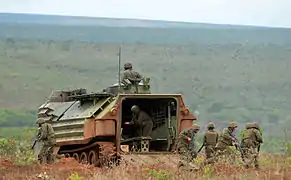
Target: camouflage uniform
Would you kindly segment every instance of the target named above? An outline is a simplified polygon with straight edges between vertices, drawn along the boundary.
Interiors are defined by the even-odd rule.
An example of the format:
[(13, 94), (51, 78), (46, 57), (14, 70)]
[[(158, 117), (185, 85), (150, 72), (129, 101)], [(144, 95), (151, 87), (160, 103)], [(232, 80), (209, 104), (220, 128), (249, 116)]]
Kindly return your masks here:
[(190, 128), (182, 131), (179, 135), (177, 141), (177, 149), (180, 156), (180, 161), (178, 166), (181, 167), (179, 166), (187, 165), (187, 164), (193, 167), (195, 166), (191, 163), (191, 162), (193, 158), (191, 153), (195, 154), (193, 155), (197, 155), (197, 153), (194, 149), (190, 147), (190, 141), (193, 140), (192, 142), (194, 142), (196, 134), (200, 129), (200, 126), (196, 124), (194, 124), (193, 127)]
[(234, 145), (235, 140), (232, 136), (232, 134), (237, 127), (237, 124), (234, 122), (230, 122), (228, 126), (228, 128), (224, 128), (219, 138), (218, 143), (217, 143), (215, 148), (216, 150), (216, 157), (222, 158), (222, 160), (229, 160), (233, 162), (235, 158), (234, 154), (231, 148), (229, 147)]
[(134, 105), (135, 106), (132, 106), (131, 110), (133, 113), (133, 119), (134, 125), (136, 129), (136, 134), (139, 138), (141, 136), (145, 137), (149, 137), (151, 135), (153, 126), (153, 122), (150, 116), (145, 112), (141, 110), (140, 110), (138, 106)]
[(39, 155), (41, 163), (45, 163), (44, 164), (48, 163), (52, 163), (54, 160), (53, 155), (53, 151), (54, 147), (56, 144), (56, 142), (53, 128), (52, 128), (51, 124), (47, 123), (42, 119), (38, 120), (39, 129), (40, 133), (40, 137), (37, 140), (43, 142), (43, 146), (40, 151)]
[(214, 163), (215, 147), (218, 141), (219, 134), (214, 130), (215, 128), (215, 127), (214, 123), (210, 122), (207, 127), (208, 129), (205, 133), (203, 143), (204, 141), (205, 150), (206, 160), (204, 164), (207, 165), (205, 164)]
[(245, 155), (245, 150), (246, 150), (244, 145), (245, 141), (245, 135), (248, 128), (249, 130), (252, 126), (252, 123), (247, 123), (245, 124), (245, 128), (246, 129), (242, 130), (241, 145), (243, 152)]
[(124, 66), (124, 72), (122, 73), (122, 77), (121, 82), (126, 85), (129, 83), (125, 81), (128, 80), (133, 84), (136, 84), (135, 83), (135, 82), (133, 83), (133, 81), (138, 81), (142, 80), (143, 78), (139, 73), (133, 70), (132, 69), (132, 64), (130, 63), (125, 63)]
[(254, 162), (255, 167), (257, 168), (259, 167), (258, 160), (258, 147), (263, 141), (262, 135), (259, 129), (259, 127), (257, 123), (252, 123), (245, 132), (244, 135), (243, 141), (244, 141), (243, 149), (244, 149), (246, 160), (246, 168), (250, 167)]

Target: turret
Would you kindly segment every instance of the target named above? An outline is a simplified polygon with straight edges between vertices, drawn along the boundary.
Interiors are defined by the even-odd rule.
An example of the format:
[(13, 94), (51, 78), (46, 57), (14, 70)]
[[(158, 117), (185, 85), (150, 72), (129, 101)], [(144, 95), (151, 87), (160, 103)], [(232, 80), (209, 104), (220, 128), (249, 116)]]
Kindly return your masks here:
[(121, 94), (151, 94), (150, 87), (150, 78), (148, 77), (146, 78), (141, 79), (143, 80), (134, 81), (126, 80), (126, 84), (122, 83), (121, 82), (120, 86), (117, 84), (112, 85), (102, 91), (104, 92), (116, 95), (120, 93)]
[(48, 99), (49, 102), (64, 102), (71, 101), (73, 96), (81, 95), (86, 94), (87, 94), (87, 90), (82, 88), (81, 89), (69, 90), (71, 91), (56, 90), (52, 91), (52, 92)]

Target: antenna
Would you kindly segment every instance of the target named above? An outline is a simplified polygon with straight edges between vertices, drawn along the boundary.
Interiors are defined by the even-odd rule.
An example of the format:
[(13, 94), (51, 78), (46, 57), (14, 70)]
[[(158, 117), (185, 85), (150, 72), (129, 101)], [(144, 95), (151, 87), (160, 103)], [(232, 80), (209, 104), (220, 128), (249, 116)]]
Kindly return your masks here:
[(121, 85), (121, 79), (120, 75), (121, 61), (121, 46), (119, 46), (118, 59), (118, 82), (119, 88)]

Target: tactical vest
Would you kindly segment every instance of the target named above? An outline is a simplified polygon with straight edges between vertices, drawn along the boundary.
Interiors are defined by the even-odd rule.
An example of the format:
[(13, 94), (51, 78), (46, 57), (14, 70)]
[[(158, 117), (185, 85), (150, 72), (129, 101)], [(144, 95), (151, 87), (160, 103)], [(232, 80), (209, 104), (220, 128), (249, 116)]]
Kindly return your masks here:
[(47, 140), (50, 140), (55, 138), (54, 130), (53, 130), (52, 126), (47, 123), (46, 123), (42, 125), (42, 128), (46, 128), (48, 134), (47, 135)]
[(206, 131), (205, 135), (206, 141), (205, 143), (207, 143), (204, 145), (208, 146), (206, 145), (211, 145), (215, 146), (217, 142), (218, 134), (216, 131), (212, 130), (208, 130), (209, 131)]
[(225, 138), (226, 136), (230, 136), (231, 135), (228, 129), (229, 128), (224, 128), (222, 132), (220, 137), (220, 141), (229, 146), (233, 145), (232, 144), (232, 140), (230, 139)]
[(255, 135), (253, 129), (246, 129), (244, 133), (243, 139), (246, 140), (250, 140), (255, 141), (256, 139), (255, 140)]
[(48, 127), (48, 132), (49, 136), (48, 134), (49, 138), (54, 139), (55, 137), (54, 131), (51, 125), (47, 125)]

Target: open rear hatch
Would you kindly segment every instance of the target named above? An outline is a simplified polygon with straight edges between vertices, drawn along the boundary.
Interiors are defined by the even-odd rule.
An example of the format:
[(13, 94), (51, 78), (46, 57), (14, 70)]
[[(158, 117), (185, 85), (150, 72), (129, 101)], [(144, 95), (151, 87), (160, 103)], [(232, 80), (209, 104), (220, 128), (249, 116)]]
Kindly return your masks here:
[(122, 112), (121, 116), (122, 122), (122, 136), (121, 145), (129, 145), (130, 151), (132, 147), (132, 142), (136, 141), (140, 137), (136, 137), (134, 133), (135, 129), (130, 125), (126, 124), (126, 122), (130, 122), (132, 119), (131, 106), (136, 105), (142, 110), (149, 114), (153, 120), (154, 125), (152, 131), (149, 149), (150, 152), (166, 152), (171, 150), (174, 139), (176, 135), (177, 127), (177, 99), (173, 97), (165, 96), (166, 97), (161, 96), (157, 98), (150, 95), (140, 95), (142, 96), (127, 97), (122, 100), (121, 104)]

